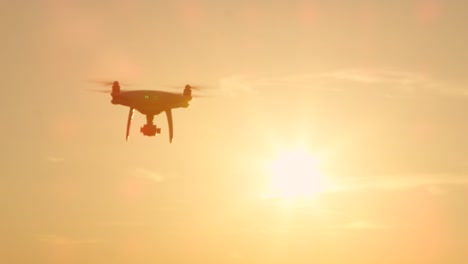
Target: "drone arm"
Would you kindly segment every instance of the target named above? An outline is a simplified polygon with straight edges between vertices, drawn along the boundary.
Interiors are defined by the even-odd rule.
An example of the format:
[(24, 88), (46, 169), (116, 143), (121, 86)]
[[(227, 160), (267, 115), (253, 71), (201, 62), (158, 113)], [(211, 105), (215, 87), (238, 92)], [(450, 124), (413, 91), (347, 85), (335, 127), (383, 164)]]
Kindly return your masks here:
[(170, 143), (172, 143), (173, 137), (173, 123), (172, 112), (170, 108), (165, 111), (166, 113), (168, 123), (169, 133), (169, 139)]
[(126, 132), (126, 141), (128, 141), (130, 131), (131, 123), (133, 116), (134, 112), (134, 108), (130, 107), (130, 108), (128, 116)]

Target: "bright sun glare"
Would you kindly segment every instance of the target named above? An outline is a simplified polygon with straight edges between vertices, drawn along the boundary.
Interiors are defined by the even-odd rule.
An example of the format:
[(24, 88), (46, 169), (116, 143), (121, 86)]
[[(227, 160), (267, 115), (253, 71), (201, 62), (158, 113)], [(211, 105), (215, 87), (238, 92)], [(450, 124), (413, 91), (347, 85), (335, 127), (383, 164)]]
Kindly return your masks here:
[(267, 163), (267, 168), (268, 172), (271, 177), (269, 197), (291, 198), (302, 197), (312, 197), (323, 191), (326, 186), (324, 175), (320, 172), (318, 159), (315, 157), (304, 148), (295, 148), (293, 149), (283, 150), (277, 154), (274, 158)]

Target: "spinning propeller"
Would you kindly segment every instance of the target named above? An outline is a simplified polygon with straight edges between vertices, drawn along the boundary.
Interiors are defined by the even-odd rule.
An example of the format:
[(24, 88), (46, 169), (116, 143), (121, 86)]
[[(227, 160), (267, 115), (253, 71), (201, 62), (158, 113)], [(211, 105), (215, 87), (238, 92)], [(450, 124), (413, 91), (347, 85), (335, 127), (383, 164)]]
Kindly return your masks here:
[[(108, 90), (94, 89), (88, 89), (88, 91), (103, 93), (110, 94), (116, 94), (120, 92), (121, 91), (128, 91), (126, 90), (122, 90), (119, 85), (128, 86), (132, 86), (131, 84), (125, 83), (120, 83), (119, 81), (97, 80), (91, 80), (90, 82), (98, 84), (104, 86), (110, 86), (113, 88)], [(166, 86), (167, 85), (162, 85), (162, 87), (166, 87), (171, 89), (175, 89), (179, 90), (183, 89), (183, 94), (185, 95), (189, 95), (192, 97), (209, 97), (205, 95), (194, 95), (192, 94), (192, 90), (198, 91), (202, 90), (206, 90), (214, 88), (215, 87), (209, 86), (204, 86), (185, 84), (187, 85), (181, 86), (176, 86), (172, 85)], [(179, 94), (181, 93), (176, 93)]]
[(189, 95), (189, 93), (191, 97), (207, 97), (209, 96), (201, 95), (194, 95), (192, 94), (192, 90), (197, 90), (195, 91), (211, 89), (214, 87), (208, 86), (202, 86), (186, 84), (185, 86), (173, 86), (175, 85), (165, 86), (171, 89), (175, 89), (179, 90), (183, 87), (184, 91), (183, 89), (185, 95)]
[(209, 86), (205, 86), (193, 85), (187, 84), (184, 86), (173, 86), (175, 85), (166, 86), (172, 89), (181, 89), (181, 87), (185, 88), (186, 89), (201, 90), (205, 90), (212, 89), (215, 87)]
[(121, 91), (126, 91), (121, 89), (120, 90), (120, 85), (129, 86), (131, 86), (131, 84), (123, 83), (123, 84), (117, 81), (96, 80), (95, 80), (89, 81), (103, 86), (110, 86), (113, 88), (110, 90), (99, 90), (91, 89), (93, 90), (88, 89), (88, 91), (98, 92), (103, 93), (111, 93), (116, 90)]

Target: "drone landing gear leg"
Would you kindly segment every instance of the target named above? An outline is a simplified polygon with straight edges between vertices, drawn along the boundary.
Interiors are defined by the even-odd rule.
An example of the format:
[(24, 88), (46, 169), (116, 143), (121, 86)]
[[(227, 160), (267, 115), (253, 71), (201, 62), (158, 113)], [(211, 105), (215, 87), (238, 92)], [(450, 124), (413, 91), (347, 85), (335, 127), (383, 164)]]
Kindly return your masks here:
[(165, 110), (168, 123), (169, 133), (169, 142), (172, 143), (173, 139), (173, 122), (172, 113), (171, 109)]
[(132, 120), (134, 112), (134, 108), (130, 108), (128, 116), (127, 124), (126, 135), (126, 141), (128, 141), (130, 130)]

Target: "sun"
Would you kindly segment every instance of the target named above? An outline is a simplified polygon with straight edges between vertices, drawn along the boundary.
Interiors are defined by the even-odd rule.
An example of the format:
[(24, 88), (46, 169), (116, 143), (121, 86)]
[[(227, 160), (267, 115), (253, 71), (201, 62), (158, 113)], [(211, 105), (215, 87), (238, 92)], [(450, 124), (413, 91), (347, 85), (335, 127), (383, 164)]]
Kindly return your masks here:
[(270, 189), (267, 197), (286, 198), (308, 197), (312, 197), (324, 191), (327, 185), (325, 178), (319, 167), (319, 159), (313, 155), (305, 148), (297, 147), (299, 148), (284, 149), (277, 153), (272, 159), (267, 162), (266, 167), (270, 180)]

